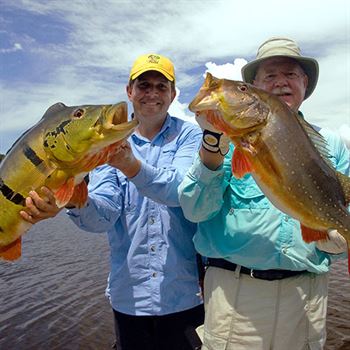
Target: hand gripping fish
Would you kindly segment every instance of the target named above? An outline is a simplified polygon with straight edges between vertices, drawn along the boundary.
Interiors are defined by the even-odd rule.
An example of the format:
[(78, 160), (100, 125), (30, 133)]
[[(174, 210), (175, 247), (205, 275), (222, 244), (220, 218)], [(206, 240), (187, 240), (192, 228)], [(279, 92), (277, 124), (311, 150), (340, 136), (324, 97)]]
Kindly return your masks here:
[(347, 209), (350, 199), (350, 178), (336, 171), (327, 157), (328, 151), (325, 139), (277, 97), (253, 86), (242, 82), (215, 78), (208, 72), (206, 79), (198, 93), (190, 104), (189, 109), (199, 115), (205, 115), (207, 119), (214, 127), (223, 132), (231, 139), (235, 146), (232, 161), (232, 173), (239, 178), (247, 173), (251, 173), (256, 182), (263, 192), (278, 209), (300, 221), (302, 234), (304, 241), (309, 242), (327, 238), (327, 230), (336, 229), (347, 241), (349, 248), (350, 240), (350, 215)]
[(69, 107), (61, 103), (55, 104), (48, 109), (40, 121), (21, 136), (14, 144), (0, 164), (0, 258), (13, 261), (21, 256), (21, 236), (31, 227), (30, 223), (22, 219), (19, 213), (25, 206), (25, 199), (31, 190), (35, 190), (40, 194), (40, 188), (45, 185), (54, 192), (57, 206), (62, 207), (70, 202), (78, 207), (83, 206), (87, 199), (87, 188), (84, 178), (88, 172), (98, 166), (107, 162), (110, 154), (130, 135), (139, 122), (135, 120), (127, 122), (127, 105), (125, 101), (114, 105), (88, 105)]

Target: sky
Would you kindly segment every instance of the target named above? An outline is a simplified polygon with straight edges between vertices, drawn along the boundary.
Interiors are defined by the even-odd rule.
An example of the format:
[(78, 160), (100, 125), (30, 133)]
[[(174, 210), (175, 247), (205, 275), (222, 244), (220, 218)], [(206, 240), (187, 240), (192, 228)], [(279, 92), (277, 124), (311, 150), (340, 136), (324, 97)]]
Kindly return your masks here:
[(303, 55), (316, 58), (320, 66), (319, 82), (313, 95), (303, 103), (301, 110), (309, 122), (331, 129), (340, 134), (350, 147), (350, 2), (346, 0), (297, 0), (286, 2), (271, 0), (238, 1), (234, 0), (181, 0), (173, 1), (151, 0), (103, 0), (0, 0), (0, 153), (4, 153), (23, 132), (38, 121), (49, 107), (56, 102), (62, 102), (69, 106), (88, 104), (107, 104), (127, 100), (125, 89), (131, 65), (138, 55), (149, 53), (159, 53), (168, 57), (174, 62), (177, 82), (177, 96), (170, 109), (172, 115), (194, 121), (194, 117), (187, 107), (202, 84), (207, 70), (219, 77), (241, 80), (240, 68), (254, 58), (259, 45), (271, 36), (286, 36), (296, 40), (301, 48)]

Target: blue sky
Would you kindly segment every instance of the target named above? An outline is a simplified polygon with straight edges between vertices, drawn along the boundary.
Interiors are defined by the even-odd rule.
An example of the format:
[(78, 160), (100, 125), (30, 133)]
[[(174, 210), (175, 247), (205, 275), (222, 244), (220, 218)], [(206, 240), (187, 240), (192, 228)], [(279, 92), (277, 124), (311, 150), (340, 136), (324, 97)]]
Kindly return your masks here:
[(240, 67), (255, 56), (257, 47), (270, 36), (288, 36), (298, 41), (304, 55), (316, 58), (320, 65), (320, 77), (316, 90), (301, 108), (309, 122), (335, 130), (350, 144), (350, 5), (348, 0), (319, 1), (309, 0), (296, 0), (288, 2), (273, 0), (258, 1), (214, 0), (143, 1), (111, 0), (0, 0), (0, 152), (4, 153), (21, 133), (39, 120), (49, 106), (59, 101), (69, 105), (111, 103), (126, 100), (125, 87), (131, 65), (138, 55), (152, 52), (164, 54), (173, 60), (176, 68), (178, 95), (171, 107), (171, 114), (188, 119), (194, 119), (187, 106), (203, 82), (203, 76), (207, 70), (218, 76), (241, 80)]

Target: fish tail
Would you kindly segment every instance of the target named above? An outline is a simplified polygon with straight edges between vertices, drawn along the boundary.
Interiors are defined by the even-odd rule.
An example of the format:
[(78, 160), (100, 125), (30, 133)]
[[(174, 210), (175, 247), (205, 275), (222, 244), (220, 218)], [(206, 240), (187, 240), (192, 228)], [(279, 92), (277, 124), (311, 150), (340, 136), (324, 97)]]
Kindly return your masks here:
[(19, 238), (10, 244), (6, 246), (2, 247), (0, 247), (0, 258), (1, 258), (8, 261), (12, 261), (16, 260), (21, 257), (22, 245), (22, 241), (20, 236)]

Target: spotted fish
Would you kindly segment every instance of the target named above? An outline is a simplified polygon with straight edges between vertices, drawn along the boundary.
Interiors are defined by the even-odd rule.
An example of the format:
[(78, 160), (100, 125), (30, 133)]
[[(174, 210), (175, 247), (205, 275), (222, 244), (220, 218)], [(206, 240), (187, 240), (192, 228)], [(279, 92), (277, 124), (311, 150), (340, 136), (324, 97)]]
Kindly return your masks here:
[(336, 171), (330, 162), (326, 142), (321, 135), (277, 97), (253, 86), (242, 82), (216, 78), (208, 73), (205, 81), (188, 108), (199, 115), (206, 115), (209, 122), (230, 137), (235, 146), (232, 162), (232, 172), (237, 177), (241, 177), (247, 173), (251, 173), (256, 182), (264, 193), (277, 208), (300, 221), (303, 239), (308, 242), (327, 238), (327, 230), (336, 229), (347, 241), (349, 247), (350, 237), (350, 216), (347, 206), (350, 201), (350, 178)]
[(45, 185), (54, 192), (57, 205), (62, 207), (69, 202), (79, 207), (83, 206), (87, 199), (87, 187), (84, 178), (89, 171), (98, 166), (107, 162), (109, 156), (132, 132), (137, 125), (137, 121), (127, 121), (127, 105), (125, 101), (114, 105), (89, 105), (70, 107), (58, 103), (50, 107), (39, 122), (23, 134), (14, 144), (0, 164), (0, 257), (7, 260), (15, 260), (21, 256), (21, 236), (32, 226), (20, 217), (19, 212), (25, 208), (25, 199), (31, 190), (35, 190), (40, 194), (40, 188)]

